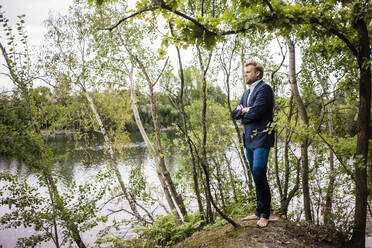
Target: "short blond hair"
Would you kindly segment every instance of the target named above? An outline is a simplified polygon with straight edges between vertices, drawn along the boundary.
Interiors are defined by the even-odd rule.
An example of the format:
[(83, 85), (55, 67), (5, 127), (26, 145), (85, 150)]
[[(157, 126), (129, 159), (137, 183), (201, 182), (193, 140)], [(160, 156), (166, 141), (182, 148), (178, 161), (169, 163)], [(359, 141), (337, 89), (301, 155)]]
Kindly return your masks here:
[(247, 66), (251, 65), (255, 67), (255, 71), (256, 71), (260, 72), (259, 78), (262, 79), (263, 77), (264, 72), (264, 68), (262, 64), (261, 64), (256, 61), (252, 61), (254, 60), (247, 62), (243, 65), (246, 67), (249, 67)]

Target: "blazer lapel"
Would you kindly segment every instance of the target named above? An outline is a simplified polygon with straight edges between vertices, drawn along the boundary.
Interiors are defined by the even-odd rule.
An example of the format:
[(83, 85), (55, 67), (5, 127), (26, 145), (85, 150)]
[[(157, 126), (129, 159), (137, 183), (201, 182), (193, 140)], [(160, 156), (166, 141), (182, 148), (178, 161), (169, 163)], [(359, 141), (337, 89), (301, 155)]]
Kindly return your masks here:
[[(254, 101), (253, 100), (257, 97), (255, 97), (259, 88), (263, 85), (264, 81), (262, 79), (255, 87), (253, 90), (249, 99), (248, 106), (252, 106)], [(247, 97), (248, 99), (248, 95), (247, 93)]]
[(248, 102), (246, 101), (248, 101), (248, 97), (250, 93), (250, 89), (249, 89), (245, 91), (245, 96), (243, 102), (244, 100), (243, 104), (244, 102), (243, 106), (244, 104), (244, 108), (245, 107), (249, 106)]

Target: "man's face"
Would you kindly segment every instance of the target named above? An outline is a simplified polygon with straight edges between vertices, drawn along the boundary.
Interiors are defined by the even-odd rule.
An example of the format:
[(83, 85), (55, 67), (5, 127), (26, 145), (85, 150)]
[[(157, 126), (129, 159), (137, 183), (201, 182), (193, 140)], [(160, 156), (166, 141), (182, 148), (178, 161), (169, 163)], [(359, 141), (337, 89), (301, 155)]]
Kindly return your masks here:
[(244, 67), (244, 75), (245, 83), (247, 84), (251, 84), (258, 80), (259, 80), (259, 76), (260, 72), (255, 70), (255, 66), (251, 65), (249, 65)]

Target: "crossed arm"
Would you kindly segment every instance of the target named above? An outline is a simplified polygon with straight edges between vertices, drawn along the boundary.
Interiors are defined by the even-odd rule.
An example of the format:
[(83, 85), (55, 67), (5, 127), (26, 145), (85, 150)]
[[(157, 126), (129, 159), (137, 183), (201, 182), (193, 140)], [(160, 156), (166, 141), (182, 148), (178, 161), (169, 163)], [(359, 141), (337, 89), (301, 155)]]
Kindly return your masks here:
[(248, 124), (253, 122), (263, 117), (264, 113), (268, 111), (272, 111), (273, 105), (273, 92), (270, 86), (265, 86), (267, 87), (262, 87), (257, 93), (255, 101), (254, 101), (252, 106), (243, 107), (243, 96), (237, 107), (233, 110), (231, 114), (232, 118), (237, 119), (242, 119), (243, 124)]
[(243, 115), (248, 112), (251, 108), (252, 107), (247, 106), (249, 107), (245, 107), (241, 104), (239, 105), (238, 105), (236, 109), (238, 110), (242, 110), (241, 111), (240, 115)]

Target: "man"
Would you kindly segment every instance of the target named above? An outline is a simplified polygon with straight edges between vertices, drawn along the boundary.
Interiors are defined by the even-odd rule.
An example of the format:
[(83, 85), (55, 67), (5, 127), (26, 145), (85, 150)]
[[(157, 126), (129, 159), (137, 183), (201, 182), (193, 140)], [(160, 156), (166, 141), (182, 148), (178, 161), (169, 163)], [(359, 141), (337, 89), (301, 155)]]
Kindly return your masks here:
[(272, 147), (274, 142), (274, 135), (271, 126), (273, 119), (274, 96), (272, 88), (262, 80), (264, 70), (263, 66), (255, 61), (252, 61), (244, 64), (244, 79), (249, 88), (243, 95), (237, 107), (231, 113), (233, 119), (241, 119), (244, 126), (244, 144), (246, 149), (246, 153), (250, 166), (253, 177), (255, 183), (257, 203), (255, 214), (243, 218), (243, 220), (257, 220), (258, 227), (265, 227), (268, 225), (271, 208), (270, 206), (271, 200), (270, 190), (266, 174), (267, 170), (267, 165), (270, 147)]

